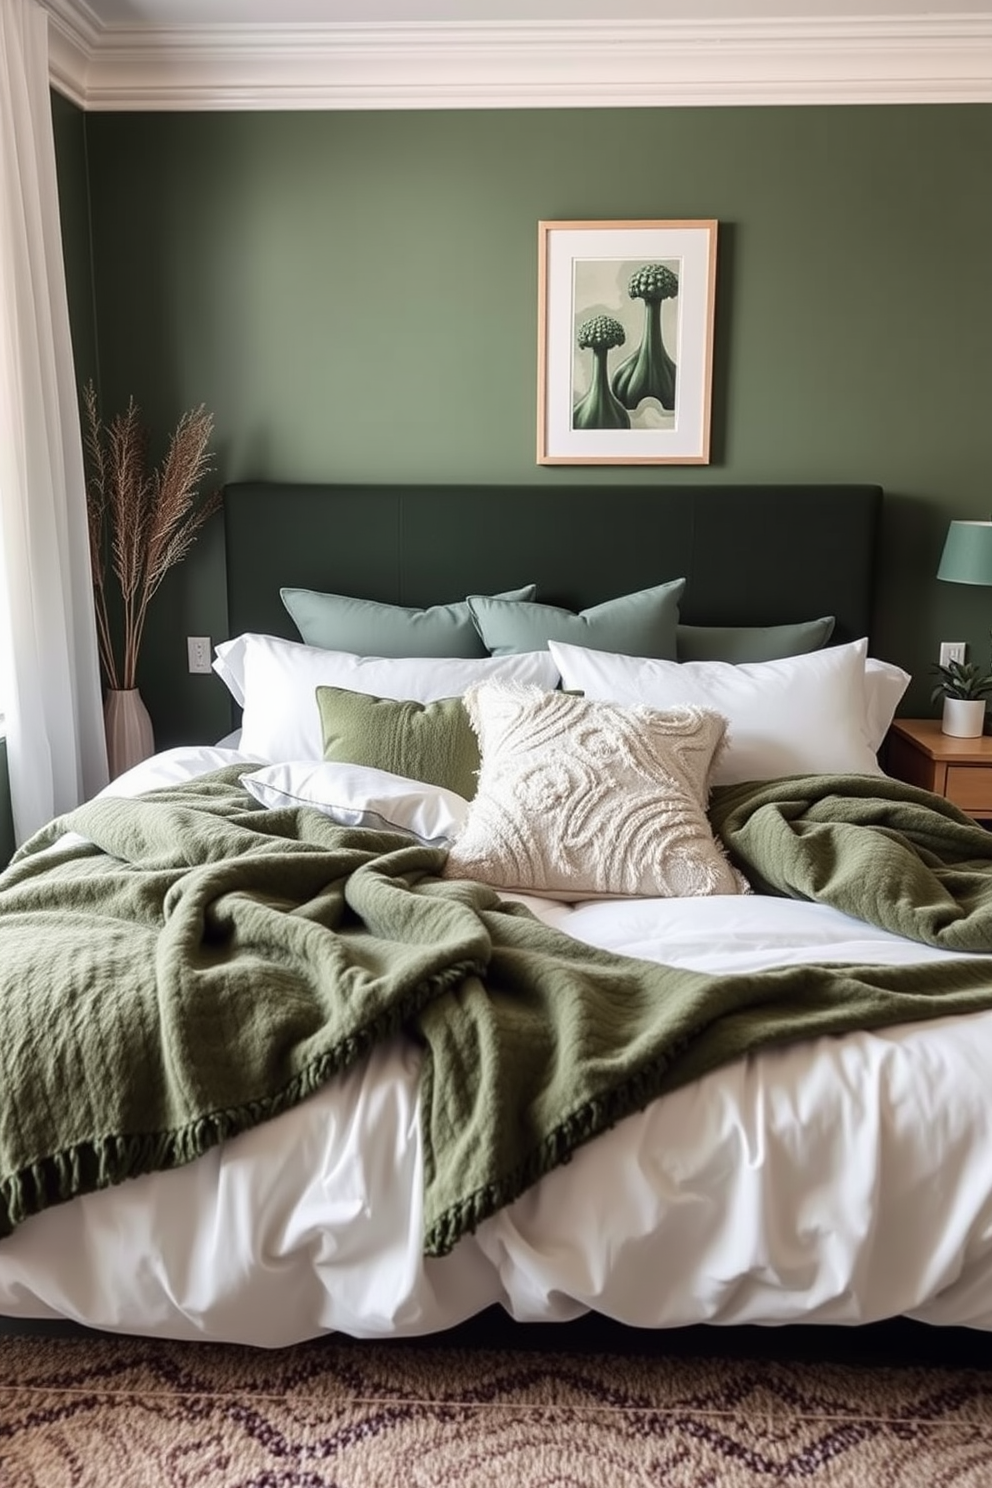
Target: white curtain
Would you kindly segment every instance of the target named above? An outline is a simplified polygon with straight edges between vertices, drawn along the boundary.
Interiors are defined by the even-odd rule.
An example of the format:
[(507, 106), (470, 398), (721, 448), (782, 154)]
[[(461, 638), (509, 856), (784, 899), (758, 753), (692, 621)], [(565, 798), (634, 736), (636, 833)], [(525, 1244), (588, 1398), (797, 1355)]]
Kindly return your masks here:
[(107, 781), (107, 766), (90, 570), (79, 408), (71, 346), (61, 242), (49, 79), (47, 14), (32, 0), (0, 0), (0, 665), (15, 836), (18, 843), (52, 817), (77, 805)]

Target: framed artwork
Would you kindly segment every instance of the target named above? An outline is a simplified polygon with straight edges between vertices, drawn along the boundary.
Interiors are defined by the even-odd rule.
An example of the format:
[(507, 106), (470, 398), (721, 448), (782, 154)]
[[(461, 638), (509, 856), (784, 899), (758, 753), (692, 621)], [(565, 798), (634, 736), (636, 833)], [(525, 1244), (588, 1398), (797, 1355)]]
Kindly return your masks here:
[(538, 464), (705, 464), (709, 456), (717, 221), (713, 220), (649, 220), (645, 221), (549, 221), (539, 223)]

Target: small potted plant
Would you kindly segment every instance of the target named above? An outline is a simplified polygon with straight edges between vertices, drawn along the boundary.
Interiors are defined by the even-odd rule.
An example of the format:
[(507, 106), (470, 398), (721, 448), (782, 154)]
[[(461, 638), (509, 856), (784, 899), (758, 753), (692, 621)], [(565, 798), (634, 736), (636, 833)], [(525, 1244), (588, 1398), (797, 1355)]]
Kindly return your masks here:
[(953, 737), (971, 738), (980, 736), (984, 730), (986, 699), (992, 696), (992, 672), (977, 663), (952, 660), (945, 665), (936, 664), (934, 669), (939, 679), (931, 694), (932, 702), (943, 699), (942, 732)]

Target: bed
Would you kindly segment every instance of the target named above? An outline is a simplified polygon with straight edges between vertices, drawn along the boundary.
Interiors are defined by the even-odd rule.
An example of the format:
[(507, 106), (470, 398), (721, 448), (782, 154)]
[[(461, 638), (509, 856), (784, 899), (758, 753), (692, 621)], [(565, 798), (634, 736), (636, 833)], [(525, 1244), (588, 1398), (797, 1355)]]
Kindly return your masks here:
[[(210, 1099), (177, 1148), (157, 1127), (139, 1143), (101, 1134), (35, 1149), (1, 1179), (0, 1312), (11, 1327), (50, 1318), (118, 1332), (278, 1346), (332, 1332), (363, 1338), (435, 1335), (497, 1308), (517, 1322), (559, 1323), (590, 1314), (644, 1331), (741, 1324), (868, 1324), (895, 1317), (984, 1331), (992, 1326), (992, 966), (986, 834), (948, 805), (881, 775), (875, 756), (908, 678), (870, 652), (875, 542), (883, 495), (876, 486), (441, 489), (244, 484), (225, 493), (229, 636), (217, 654), (233, 700), (231, 737), (162, 751), (46, 835), (0, 880), (0, 931), (28, 915), (35, 1049), (61, 1015), (49, 996), (37, 925), (55, 927), (52, 875), (92, 883), (165, 884), (162, 919), (183, 945), (193, 934), (196, 987), (217, 987), (228, 945), (259, 965), (216, 1018), (210, 1010), (176, 1032), (163, 979), (149, 1015), (197, 1074), (259, 1058), (273, 985), (291, 1002), (299, 985), (250, 915), (290, 918), (304, 966), (319, 960), (328, 881), (340, 937), (367, 915), (346, 972), (353, 990), (396, 985), (395, 999), (341, 1025), (332, 1052), (292, 1063), (314, 1030), (297, 1031), (276, 1091)], [(520, 883), (562, 857), (511, 842), (520, 717), (552, 717), (594, 740), (583, 793), (626, 802), (627, 780), (600, 749), (603, 729), (629, 731), (633, 791), (644, 775), (640, 735), (675, 717), (678, 788), (704, 807), (702, 824), (679, 795), (668, 836), (692, 842), (665, 861), (665, 893), (654, 892), (642, 821), (582, 819), (573, 836), (600, 844), (593, 890), (582, 875)], [(385, 704), (386, 734), (412, 700), (448, 750), (453, 696), (481, 746), (476, 797), (347, 755), (375, 732), (368, 698)], [(464, 625), (463, 595), (479, 596), (470, 627), (481, 646), (456, 662), (401, 615), (398, 641), (385, 607), (449, 606), (441, 625)], [(543, 1114), (533, 1094), (500, 1109), (541, 1045), (540, 1091), (577, 1081), (571, 1109)], [(100, 1021), (106, 1062), (72, 1099), (98, 1113), (106, 1070), (144, 1057)], [(115, 997), (126, 1019), (143, 950), (117, 916)], [(34, 1075), (49, 1108), (71, 1080), (76, 1031)], [(610, 1021), (646, 1054), (619, 1077), (604, 1071)], [(552, 810), (545, 775), (529, 821), (575, 819), (575, 779)], [(4, 1089), (32, 1085), (28, 1043), (4, 1054)], [(531, 650), (544, 605), (565, 613), (563, 640)], [(517, 1032), (493, 1054), (481, 1031), (497, 1005)], [(100, 958), (101, 935), (80, 922), (68, 962)], [(396, 938), (394, 914), (417, 943), (397, 971), (380, 946)], [(6, 1099), (0, 1151), (15, 1150), (26, 1115)], [(879, 924), (866, 920), (878, 861), (889, 890)], [(638, 643), (662, 619), (681, 658)], [(182, 885), (174, 851), (180, 829), (202, 834), (203, 855), (184, 845)], [(558, 1069), (558, 1054), (573, 1039), (586, 1049), (581, 1071)], [(667, 1043), (651, 1044), (659, 1005), (673, 1009)], [(279, 593), (285, 587), (311, 638), (304, 640)], [(475, 951), (479, 921), (500, 965)]]

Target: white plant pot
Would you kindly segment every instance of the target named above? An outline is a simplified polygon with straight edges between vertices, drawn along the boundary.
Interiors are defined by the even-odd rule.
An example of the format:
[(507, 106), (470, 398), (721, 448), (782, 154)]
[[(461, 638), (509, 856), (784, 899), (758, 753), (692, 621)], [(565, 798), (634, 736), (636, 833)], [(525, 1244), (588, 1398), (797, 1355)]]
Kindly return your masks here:
[(960, 699), (945, 697), (943, 704), (942, 731), (945, 735), (964, 738), (974, 738), (982, 735), (985, 721), (986, 703), (984, 699)]

